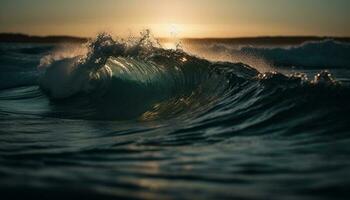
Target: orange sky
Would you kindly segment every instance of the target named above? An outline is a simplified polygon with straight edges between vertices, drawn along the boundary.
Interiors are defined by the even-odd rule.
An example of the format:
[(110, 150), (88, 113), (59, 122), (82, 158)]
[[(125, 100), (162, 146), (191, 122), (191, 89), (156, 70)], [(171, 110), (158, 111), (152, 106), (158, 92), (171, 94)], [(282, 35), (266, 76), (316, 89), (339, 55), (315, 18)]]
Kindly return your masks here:
[(334, 36), (350, 36), (350, 27), (348, 26), (350, 1), (344, 0), (225, 0), (72, 0), (62, 0), (58, 1), (44, 0), (2, 0), (0, 11), (0, 32), (19, 32), (40, 35), (63, 35), (92, 36), (99, 32), (106, 31), (116, 35), (125, 36), (136, 33), (145, 28), (151, 29), (155, 36), (162, 37), (176, 36), (181, 37), (229, 37), (275, 35), (311, 35)]

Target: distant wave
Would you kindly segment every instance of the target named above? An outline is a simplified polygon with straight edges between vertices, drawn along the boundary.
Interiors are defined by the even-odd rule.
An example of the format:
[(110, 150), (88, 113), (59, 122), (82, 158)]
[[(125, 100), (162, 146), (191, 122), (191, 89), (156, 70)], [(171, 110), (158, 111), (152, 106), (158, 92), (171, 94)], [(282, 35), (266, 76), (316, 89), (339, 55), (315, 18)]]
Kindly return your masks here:
[(209, 50), (216, 52), (225, 52), (237, 57), (246, 57), (262, 59), (276, 67), (292, 67), (323, 68), (329, 69), (334, 68), (345, 68), (350, 67), (350, 43), (344, 43), (332, 40), (324, 40), (322, 41), (312, 41), (306, 42), (300, 45), (295, 46), (283, 47), (260, 47), (244, 46), (238, 49), (230, 47), (226, 45), (216, 44), (211, 46)]

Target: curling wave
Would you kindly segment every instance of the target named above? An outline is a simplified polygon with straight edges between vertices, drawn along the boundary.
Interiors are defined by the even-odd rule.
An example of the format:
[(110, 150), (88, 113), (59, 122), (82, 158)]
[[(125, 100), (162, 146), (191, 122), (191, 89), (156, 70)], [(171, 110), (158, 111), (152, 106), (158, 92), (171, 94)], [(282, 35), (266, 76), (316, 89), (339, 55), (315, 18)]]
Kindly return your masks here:
[[(56, 102), (69, 98), (72, 104), (79, 108), (79, 112), (67, 117), (102, 119), (140, 119), (144, 120), (184, 116), (197, 116), (204, 113), (221, 104), (227, 104), (224, 109), (232, 109), (231, 107), (247, 106), (247, 102), (265, 99), (267, 94), (263, 95), (259, 93), (270, 93), (277, 88), (266, 88), (265, 84), (273, 82), (286, 90), (291, 87), (305, 87), (305, 85), (326, 85), (326, 87), (340, 87), (338, 82), (333, 79), (330, 73), (325, 71), (320, 73), (312, 81), (307, 80), (306, 75), (298, 74), (287, 76), (274, 72), (260, 73), (255, 69), (242, 63), (212, 62), (190, 55), (181, 50), (165, 50), (151, 42), (148, 35), (133, 43), (120, 42), (113, 40), (109, 35), (103, 34), (98, 36), (96, 40), (89, 44), (88, 54), (50, 61), (45, 67), (45, 71), (40, 80), (40, 88)], [(268, 95), (269, 97), (280, 94), (276, 93)]]

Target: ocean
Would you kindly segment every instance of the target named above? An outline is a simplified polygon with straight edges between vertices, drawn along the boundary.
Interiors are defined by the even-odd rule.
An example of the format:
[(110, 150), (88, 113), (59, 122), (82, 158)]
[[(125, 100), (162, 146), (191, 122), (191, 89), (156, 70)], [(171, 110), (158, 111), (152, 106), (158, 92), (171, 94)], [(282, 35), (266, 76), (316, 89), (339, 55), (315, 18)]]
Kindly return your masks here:
[(46, 198), (51, 199), (75, 198), (94, 199), (332, 199), (349, 199), (350, 175), (350, 43), (329, 39), (318, 41), (306, 41), (300, 44), (235, 44), (221, 40), (174, 41), (159, 43), (148, 35), (126, 40), (117, 40), (106, 34), (101, 34), (88, 43), (0, 43), (0, 188), (2, 199)]

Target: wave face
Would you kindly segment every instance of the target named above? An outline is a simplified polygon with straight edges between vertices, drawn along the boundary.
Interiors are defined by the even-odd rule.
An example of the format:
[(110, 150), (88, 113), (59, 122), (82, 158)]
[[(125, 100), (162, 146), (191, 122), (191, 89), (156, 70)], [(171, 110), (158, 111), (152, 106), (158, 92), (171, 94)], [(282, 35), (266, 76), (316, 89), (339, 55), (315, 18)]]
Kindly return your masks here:
[[(86, 46), (66, 46), (23, 44), (14, 45), (0, 44), (1, 77), (0, 82), (0, 151), (1, 173), (0, 190), (10, 196), (18, 197), (20, 189), (33, 198), (42, 193), (51, 197), (69, 197), (83, 194), (92, 199), (109, 198), (195, 198), (206, 199), (237, 198), (241, 199), (282, 198), (308, 199), (312, 197), (329, 199), (348, 197), (350, 162), (345, 158), (349, 156), (350, 92), (347, 54), (348, 45), (332, 41), (313, 42), (294, 47), (263, 48), (259, 47), (229, 47), (225, 44), (226, 50), (252, 53), (285, 66), (300, 65), (305, 66), (317, 64), (318, 69), (296, 71), (292, 70), (262, 72), (244, 63), (221, 61), (209, 61), (183, 49), (164, 49), (146, 33), (140, 38), (129, 41), (118, 41), (103, 33)], [(330, 66), (327, 59), (315, 56), (318, 54), (332, 56), (334, 67), (330, 73), (321, 66)], [(208, 53), (212, 53), (213, 46), (208, 46)], [(276, 196), (270, 197), (272, 191)], [(215, 44), (217, 48), (223, 44)]]

